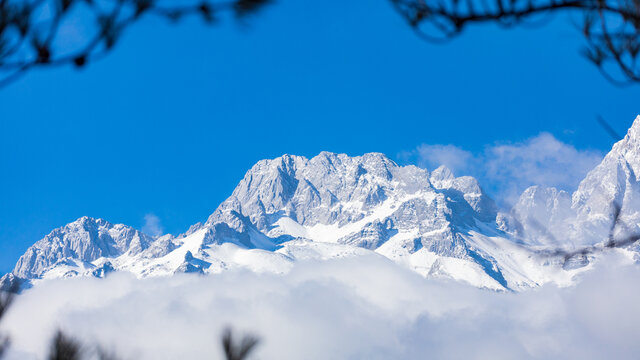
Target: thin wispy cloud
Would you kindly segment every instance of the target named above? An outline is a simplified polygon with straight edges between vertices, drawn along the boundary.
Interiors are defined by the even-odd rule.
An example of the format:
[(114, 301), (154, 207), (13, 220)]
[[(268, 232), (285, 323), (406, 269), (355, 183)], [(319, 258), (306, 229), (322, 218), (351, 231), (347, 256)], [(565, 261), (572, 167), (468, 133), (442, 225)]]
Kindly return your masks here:
[(456, 174), (462, 175), (468, 173), (472, 168), (477, 166), (477, 159), (474, 154), (454, 145), (434, 145), (422, 144), (414, 152), (419, 165), (426, 167), (430, 170), (432, 170), (441, 165), (445, 165)]
[(152, 213), (148, 213), (143, 217), (145, 222), (141, 230), (148, 235), (157, 236), (163, 235), (164, 229), (162, 225), (161, 226), (161, 221), (159, 217)]
[(455, 145), (437, 145), (423, 144), (412, 151), (400, 154), (401, 158), (432, 170), (441, 165), (449, 167), (457, 176), (470, 175), (479, 179), (482, 186), (491, 192), (502, 203), (513, 204), (521, 193), (529, 186), (538, 185), (573, 191), (590, 170), (594, 168), (602, 159), (603, 155), (599, 151), (581, 150), (559, 140), (549, 133), (543, 133), (521, 142), (487, 145), (481, 153), (473, 153)]

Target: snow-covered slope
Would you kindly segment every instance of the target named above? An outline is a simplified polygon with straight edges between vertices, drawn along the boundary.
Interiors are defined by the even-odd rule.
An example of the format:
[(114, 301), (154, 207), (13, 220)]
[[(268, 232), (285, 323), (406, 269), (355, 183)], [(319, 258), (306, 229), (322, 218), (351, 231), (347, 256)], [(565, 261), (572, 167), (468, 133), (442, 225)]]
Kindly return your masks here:
[[(67, 266), (90, 266), (91, 262), (103, 258), (115, 257), (125, 254), (136, 255), (148, 248), (153, 241), (151, 237), (135, 229), (121, 224), (113, 225), (103, 219), (93, 219), (85, 216), (63, 227), (54, 230), (44, 238), (33, 245), (18, 261), (13, 272), (15, 276), (28, 279), (40, 277), (52, 268), (61, 269)], [(66, 273), (60, 273), (60, 276), (66, 276)]]
[(569, 244), (598, 242), (609, 227), (615, 202), (621, 204), (623, 217), (634, 230), (640, 222), (639, 190), (635, 174), (640, 168), (640, 116), (627, 135), (587, 177), (572, 197), (565, 192), (537, 187), (528, 188), (509, 214), (498, 213), (495, 203), (471, 176), (456, 177), (444, 166), (431, 172), (414, 166), (400, 166), (382, 154), (371, 153), (356, 157), (324, 152), (310, 159), (291, 155), (260, 161), (249, 170), (228, 199), (218, 206), (206, 222), (194, 225), (184, 235), (153, 238), (124, 225), (113, 225), (103, 220), (84, 217), (52, 232), (29, 249), (19, 260), (13, 272), (2, 279), (4, 287), (16, 282), (28, 286), (50, 278), (74, 276), (102, 276), (111, 271), (129, 271), (141, 277), (170, 275), (177, 272), (214, 273), (232, 269), (245, 268), (253, 271), (286, 272), (297, 259), (324, 259), (373, 253), (408, 267), (425, 276), (456, 279), (476, 286), (498, 290), (517, 290), (550, 282), (566, 286), (579, 273), (589, 268), (589, 258), (574, 259), (548, 255), (548, 248)]
[(640, 229), (640, 185), (638, 177), (640, 173), (640, 116), (638, 116), (624, 138), (613, 146), (602, 162), (582, 181), (572, 198), (572, 209), (576, 212), (575, 229), (573, 240), (577, 242), (582, 241), (589, 243), (601, 242), (608, 237), (616, 206), (620, 208), (620, 219), (627, 228), (621, 230), (620, 236), (637, 233)]
[(517, 229), (514, 229), (520, 240), (528, 244), (536, 246), (559, 246), (566, 241), (565, 236), (572, 231), (569, 220), (574, 216), (571, 207), (571, 195), (564, 191), (553, 188), (546, 188), (538, 186), (532, 186), (523, 192), (518, 201), (511, 210), (511, 214), (519, 221)]
[[(636, 235), (640, 232), (640, 184), (637, 175), (640, 170), (640, 116), (638, 116), (624, 138), (616, 143), (600, 164), (593, 169), (579, 185), (578, 189), (571, 195), (565, 192), (550, 188), (531, 187), (524, 192), (510, 214), (516, 220), (507, 228), (524, 242), (533, 245), (561, 246), (571, 248), (603, 243), (609, 240), (611, 230), (614, 229), (614, 240)], [(614, 226), (615, 213), (619, 211), (618, 224)]]

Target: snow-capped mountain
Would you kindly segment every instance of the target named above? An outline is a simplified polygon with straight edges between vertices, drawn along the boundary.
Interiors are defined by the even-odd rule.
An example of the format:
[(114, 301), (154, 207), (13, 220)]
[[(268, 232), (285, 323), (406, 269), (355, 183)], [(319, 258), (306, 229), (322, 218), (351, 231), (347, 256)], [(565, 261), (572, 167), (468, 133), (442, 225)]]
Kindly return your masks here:
[(627, 229), (620, 228), (620, 236), (638, 233), (640, 224), (640, 185), (638, 177), (640, 173), (640, 115), (635, 121), (624, 138), (613, 146), (602, 162), (582, 181), (572, 198), (572, 209), (576, 212), (575, 233), (573, 240), (577, 242), (581, 240), (591, 243), (600, 241), (608, 236), (610, 230), (614, 212), (616, 207), (620, 208), (620, 219)]
[(636, 175), (640, 170), (640, 115), (635, 120), (625, 137), (616, 143), (600, 164), (593, 169), (579, 185), (577, 190), (571, 195), (553, 188), (542, 188), (534, 186), (524, 191), (511, 213), (517, 219), (519, 230), (512, 226), (512, 230), (520, 235), (521, 240), (531, 245), (547, 245), (571, 247), (601, 243), (608, 239), (614, 223), (615, 212), (619, 211), (618, 224), (615, 228), (614, 240), (640, 234), (640, 182)]
[(61, 228), (56, 229), (31, 247), (27, 251), (19, 260), (13, 272), (17, 276), (23, 278), (31, 278), (39, 276), (52, 267), (71, 262), (89, 263), (102, 258), (116, 257), (126, 253), (133, 254), (138, 254), (148, 247), (154, 241), (151, 237), (123, 224), (113, 225), (102, 219), (93, 219), (85, 216)]
[(640, 220), (640, 189), (635, 174), (640, 168), (640, 120), (639, 116), (627, 135), (584, 180), (573, 195), (551, 188), (531, 187), (524, 192), (510, 213), (499, 213), (493, 200), (484, 192), (476, 179), (468, 176), (457, 177), (444, 166), (431, 172), (414, 166), (399, 166), (383, 154), (371, 153), (356, 157), (324, 152), (310, 159), (291, 155), (260, 161), (249, 170), (228, 199), (221, 203), (205, 223), (195, 224), (185, 233), (176, 237), (170, 235), (154, 238), (121, 224), (113, 225), (104, 220), (85, 217), (54, 231), (28, 249), (12, 272), (2, 279), (2, 287), (17, 283), (25, 287), (47, 279), (74, 276), (102, 276), (111, 271), (129, 271), (140, 277), (169, 275), (186, 272), (206, 274), (241, 268), (257, 271), (286, 272), (297, 259), (322, 259), (369, 254), (386, 257), (427, 277), (451, 278), (494, 290), (516, 290), (552, 282), (566, 286), (579, 273), (589, 268), (589, 257), (576, 259), (550, 255), (542, 250), (554, 247), (606, 241), (616, 203), (621, 206), (627, 232), (636, 231)]
[(567, 240), (564, 237), (572, 231), (570, 227), (573, 213), (571, 207), (571, 195), (565, 191), (537, 186), (531, 186), (522, 193), (517, 202), (513, 207), (510, 215), (517, 219), (516, 226), (511, 226), (512, 231), (517, 234), (518, 239), (530, 245), (537, 246), (559, 246)]

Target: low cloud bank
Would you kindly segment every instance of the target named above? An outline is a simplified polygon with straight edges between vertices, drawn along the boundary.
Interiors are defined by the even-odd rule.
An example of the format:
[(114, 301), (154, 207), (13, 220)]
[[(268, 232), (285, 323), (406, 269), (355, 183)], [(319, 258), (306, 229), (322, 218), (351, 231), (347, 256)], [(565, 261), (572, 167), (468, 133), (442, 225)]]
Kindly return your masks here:
[(640, 308), (636, 305), (640, 294), (640, 269), (636, 266), (614, 266), (618, 261), (610, 258), (586, 275), (577, 286), (563, 289), (545, 287), (521, 293), (497, 293), (451, 282), (428, 280), (381, 257), (374, 255), (328, 261), (299, 263), (286, 275), (233, 272), (210, 276), (189, 275), (139, 280), (125, 274), (114, 274), (104, 279), (75, 279), (50, 281), (20, 295), (1, 327), (13, 337), (10, 359), (44, 358), (50, 337), (58, 326), (88, 344), (98, 342), (116, 351), (123, 358), (157, 359), (222, 358), (219, 335), (225, 326), (258, 335), (262, 340), (254, 356), (261, 359), (562, 359), (633, 359), (639, 354)]

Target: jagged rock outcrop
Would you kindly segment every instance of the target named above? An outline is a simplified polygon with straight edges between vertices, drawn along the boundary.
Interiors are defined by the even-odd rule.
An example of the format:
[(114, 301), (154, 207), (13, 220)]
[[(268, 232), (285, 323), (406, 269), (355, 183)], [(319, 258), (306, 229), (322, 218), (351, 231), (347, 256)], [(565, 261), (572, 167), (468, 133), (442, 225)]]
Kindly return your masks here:
[[(432, 172), (413, 166), (400, 166), (383, 154), (373, 153), (357, 156), (324, 152), (310, 159), (301, 156), (285, 155), (275, 159), (260, 161), (249, 170), (228, 199), (218, 206), (205, 223), (197, 223), (182, 235), (153, 237), (121, 224), (113, 225), (104, 220), (85, 217), (53, 231), (35, 244), (20, 258), (13, 272), (2, 278), (0, 286), (5, 289), (17, 284), (24, 288), (45, 279), (79, 276), (103, 277), (114, 271), (129, 271), (141, 277), (191, 273), (209, 274), (239, 268), (257, 271), (285, 272), (299, 259), (324, 259), (375, 253), (408, 267), (425, 276), (450, 278), (497, 290), (516, 290), (552, 282), (565, 285), (577, 274), (589, 267), (593, 254), (565, 257), (552, 249), (598, 243), (606, 240), (617, 205), (624, 225), (618, 227), (619, 236), (638, 232), (640, 221), (640, 186), (636, 175), (640, 168), (640, 116), (626, 135), (586, 178), (572, 196), (563, 191), (535, 186), (526, 190), (509, 213), (498, 212), (494, 201), (485, 193), (476, 179), (468, 176), (457, 177), (443, 165)], [(633, 244), (627, 250), (637, 252), (640, 246)]]
[[(589, 172), (573, 194), (551, 188), (531, 187), (522, 194), (510, 214), (513, 218), (506, 230), (514, 233), (525, 243), (534, 245), (559, 246), (571, 248), (602, 243), (609, 240), (611, 229), (615, 227), (615, 238), (624, 238), (640, 233), (640, 183), (637, 175), (640, 170), (640, 115), (635, 120), (624, 138), (615, 144), (599, 165)], [(618, 226), (614, 224), (615, 213), (619, 211)]]
[(537, 186), (533, 186), (526, 189), (512, 209), (511, 214), (518, 221), (519, 225), (515, 232), (518, 239), (528, 244), (540, 246), (560, 246), (567, 243), (567, 234), (569, 234), (571, 222), (574, 218), (574, 213), (571, 207), (571, 195), (565, 191)]
[(64, 259), (71, 258), (81, 261), (90, 262), (103, 257), (116, 257), (126, 253), (136, 255), (144, 251), (153, 242), (153, 238), (131, 227), (120, 224), (112, 224), (102, 219), (96, 219), (85, 216), (60, 228), (54, 230), (27, 250), (25, 254), (19, 259), (13, 271), (14, 276), (25, 279), (37, 278), (51, 266)]
[(572, 197), (572, 209), (576, 212), (575, 231), (572, 235), (572, 240), (577, 243), (588, 244), (606, 241), (613, 222), (616, 207), (620, 208), (620, 221), (625, 225), (618, 227), (618, 236), (626, 236), (638, 233), (640, 229), (640, 185), (638, 177), (640, 170), (640, 115), (636, 119), (624, 138), (616, 143), (600, 164), (585, 177)]

